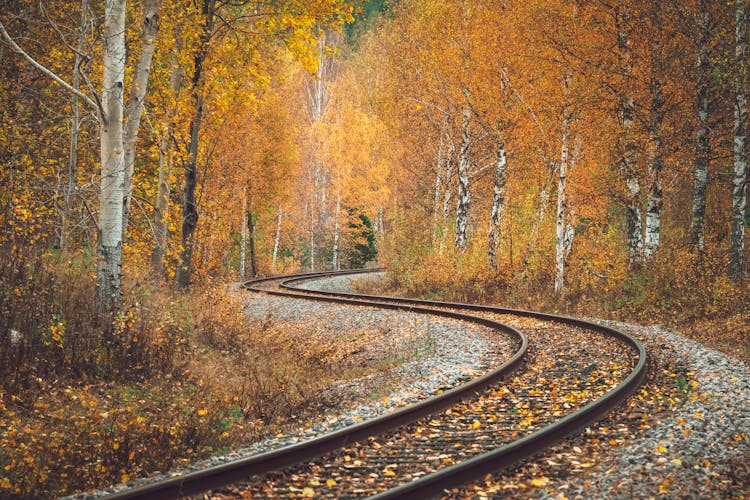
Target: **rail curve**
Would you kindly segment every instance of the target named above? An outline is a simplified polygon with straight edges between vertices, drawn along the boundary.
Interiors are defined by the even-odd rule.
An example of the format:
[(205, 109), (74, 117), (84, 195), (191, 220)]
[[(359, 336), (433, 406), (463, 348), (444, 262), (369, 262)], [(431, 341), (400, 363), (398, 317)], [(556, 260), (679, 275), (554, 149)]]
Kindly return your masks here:
[[(247, 478), (252, 475), (265, 473), (314, 458), (358, 440), (398, 427), (439, 411), (505, 378), (521, 365), (528, 348), (528, 341), (525, 335), (515, 328), (493, 320), (460, 312), (392, 301), (358, 300), (353, 296), (339, 297), (314, 294), (292, 290), (281, 291), (264, 288), (269, 282), (278, 281), (281, 277), (269, 277), (248, 281), (243, 285), (246, 289), (273, 295), (344, 304), (367, 306), (441, 316), (466, 321), (507, 333), (517, 339), (518, 348), (512, 356), (498, 367), (483, 375), (437, 395), (404, 407), (382, 416), (323, 435), (319, 437), (275, 450), (178, 476), (154, 482), (112, 494), (110, 498), (124, 499), (141, 498), (174, 498), (198, 493)], [(308, 279), (380, 271), (370, 269), (366, 270), (297, 274), (284, 277), (292, 279)]]
[[(309, 460), (368, 437), (393, 429), (444, 409), (502, 380), (522, 364), (529, 345), (526, 336), (518, 330), (501, 322), (459, 311), (506, 314), (562, 323), (602, 333), (620, 340), (629, 346), (637, 357), (634, 367), (626, 377), (610, 391), (558, 420), (514, 441), (378, 494), (373, 498), (403, 498), (424, 497), (437, 494), (444, 490), (482, 477), (488, 473), (506, 468), (532, 456), (603, 416), (627, 398), (642, 382), (646, 376), (647, 356), (643, 344), (629, 335), (614, 329), (581, 319), (538, 312), (478, 305), (304, 289), (300, 288), (301, 283), (318, 278), (376, 272), (381, 269), (311, 273), (262, 278), (244, 283), (246, 289), (272, 295), (363, 306), (369, 306), (428, 314), (468, 321), (511, 334), (518, 340), (518, 350), (502, 365), (480, 377), (440, 394), (382, 416), (306, 441), (261, 454), (119, 492), (113, 498), (177, 497), (197, 493)], [(267, 287), (278, 281), (280, 290)]]
[(621, 331), (586, 320), (540, 312), (480, 305), (362, 294), (302, 289), (298, 285), (315, 277), (293, 276), (281, 281), (280, 288), (292, 291), (301, 291), (321, 297), (335, 297), (356, 300), (370, 300), (381, 303), (386, 302), (417, 307), (445, 308), (521, 316), (563, 323), (599, 332), (620, 339), (630, 346), (637, 355), (637, 362), (627, 377), (609, 392), (557, 421), (515, 441), (407, 483), (388, 490), (371, 498), (383, 499), (425, 497), (437, 494), (446, 489), (478, 479), (489, 473), (501, 470), (533, 456), (592, 422), (603, 417), (623, 401), (640, 386), (647, 374), (647, 355), (644, 345), (637, 339)]

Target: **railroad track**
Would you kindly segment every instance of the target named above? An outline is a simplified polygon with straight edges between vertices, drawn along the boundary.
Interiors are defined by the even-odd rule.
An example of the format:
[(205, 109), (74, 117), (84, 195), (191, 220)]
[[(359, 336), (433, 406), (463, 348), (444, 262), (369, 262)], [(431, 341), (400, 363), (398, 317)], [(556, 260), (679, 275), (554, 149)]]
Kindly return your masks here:
[[(375, 496), (379, 498), (424, 497), (503, 469), (535, 454), (609, 412), (639, 386), (646, 374), (646, 353), (641, 343), (624, 333), (582, 320), (540, 313), (483, 306), (356, 294), (305, 290), (299, 287), (304, 281), (354, 272), (308, 273), (286, 277), (264, 278), (244, 284), (247, 289), (279, 296), (409, 311), (470, 321), (515, 336), (519, 349), (501, 366), (454, 389), (380, 417), (307, 441), (255, 456), (118, 493), (116, 498), (175, 497), (193, 494), (213, 488), (212, 497), (250, 496), (254, 497), (303, 496), (330, 497)], [(524, 361), (524, 370), (517, 370)]]

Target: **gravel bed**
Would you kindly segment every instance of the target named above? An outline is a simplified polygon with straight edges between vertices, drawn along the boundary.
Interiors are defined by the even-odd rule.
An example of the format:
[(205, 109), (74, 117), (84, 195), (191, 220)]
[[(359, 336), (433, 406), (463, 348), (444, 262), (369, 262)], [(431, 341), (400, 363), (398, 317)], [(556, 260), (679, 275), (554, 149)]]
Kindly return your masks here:
[[(336, 403), (338, 407), (329, 407), (317, 422), (300, 424), (298, 429), (260, 441), (244, 448), (172, 471), (134, 480), (99, 491), (81, 494), (70, 498), (95, 498), (170, 477), (174, 477), (279, 448), (315, 437), (384, 414), (452, 387), (500, 365), (515, 350), (514, 341), (504, 335), (483, 327), (456, 320), (413, 313), (278, 297), (254, 293), (247, 296), (246, 313), (256, 319), (290, 322), (303, 321), (314, 324), (332, 335), (346, 335), (368, 328), (374, 328), (383, 332), (382, 338), (375, 340), (375, 353), (365, 353), (362, 363), (377, 361), (378, 357), (397, 360), (396, 366), (386, 372), (354, 380), (344, 380), (329, 389), (323, 396), (324, 406)], [(347, 290), (349, 281), (346, 276), (326, 280), (326, 289)], [(382, 392), (385, 387), (388, 395), (375, 399), (367, 396), (374, 389)]]
[[(338, 398), (344, 392), (362, 395), (361, 386), (380, 385), (384, 377), (401, 382), (387, 396), (334, 413), (301, 432), (259, 443), (249, 448), (254, 452), (264, 451), (320, 435), (391, 411), (434, 394), (443, 389), (453, 387), (464, 381), (501, 364), (513, 350), (512, 341), (485, 328), (450, 319), (367, 307), (358, 307), (260, 295), (249, 298), (248, 314), (259, 319), (270, 317), (280, 320), (291, 321), (302, 319), (325, 322), (330, 330), (340, 332), (350, 331), (375, 323), (391, 325), (389, 332), (397, 334), (404, 331), (416, 332), (416, 338), (397, 349), (415, 354), (411, 358), (385, 374), (360, 380), (346, 381), (330, 389)], [(399, 338), (389, 337), (382, 340), (391, 347), (400, 343)]]
[(662, 495), (670, 497), (697, 498), (747, 495), (750, 491), (748, 472), (750, 460), (750, 368), (745, 363), (713, 350), (660, 326), (643, 327), (627, 324), (608, 322), (613, 326), (653, 342), (667, 343), (676, 359), (684, 360), (691, 374), (689, 378), (698, 384), (687, 395), (685, 404), (662, 416), (636, 440), (617, 450), (608, 462), (607, 468), (614, 468), (612, 473), (598, 475), (584, 484), (580, 481), (570, 490), (583, 497), (596, 496), (606, 497), (621, 496), (644, 498)]
[(494, 474), (485, 480), (453, 490), (448, 496), (452, 498), (511, 496), (515, 498), (560, 498), (577, 499), (602, 498), (749, 498), (750, 493), (750, 367), (743, 362), (711, 349), (660, 326), (643, 326), (593, 319), (599, 322), (634, 335), (646, 344), (651, 369), (642, 390), (605, 419), (512, 470)]

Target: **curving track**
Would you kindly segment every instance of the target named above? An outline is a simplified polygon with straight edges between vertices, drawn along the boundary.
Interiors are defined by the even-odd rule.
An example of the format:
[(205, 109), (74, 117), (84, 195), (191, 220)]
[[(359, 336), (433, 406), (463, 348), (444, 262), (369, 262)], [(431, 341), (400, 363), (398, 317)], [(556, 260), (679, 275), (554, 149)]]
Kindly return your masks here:
[[(305, 280), (374, 270), (334, 273), (310, 273), (286, 277), (263, 278), (244, 284), (247, 289), (274, 295), (410, 311), (460, 319), (486, 326), (516, 336), (519, 350), (499, 368), (458, 387), (395, 412), (299, 444), (119, 493), (116, 498), (175, 497), (216, 488), (213, 497), (242, 495), (261, 496), (298, 496), (314, 491), (315, 495), (331, 497), (376, 495), (380, 498), (427, 496), (509, 466), (531, 456), (604, 415), (641, 384), (646, 372), (646, 353), (641, 343), (624, 333), (586, 321), (540, 313), (483, 306), (366, 295), (312, 291), (298, 288)], [(512, 380), (506, 380), (525, 361)], [(244, 479), (239, 485), (221, 487)]]

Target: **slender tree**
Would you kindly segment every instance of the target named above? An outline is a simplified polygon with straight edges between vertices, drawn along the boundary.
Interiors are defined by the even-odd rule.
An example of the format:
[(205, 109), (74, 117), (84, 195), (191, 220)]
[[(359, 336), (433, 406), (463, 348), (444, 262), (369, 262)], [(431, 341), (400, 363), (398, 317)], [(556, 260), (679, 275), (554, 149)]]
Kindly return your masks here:
[(747, 164), (747, 96), (747, 55), (748, 35), (747, 14), (744, 0), (735, 0), (735, 72), (735, 89), (733, 143), (733, 162), (734, 166), (730, 244), (728, 274), (731, 278), (738, 279), (742, 277), (743, 272), (745, 245), (745, 222), (747, 215), (747, 185), (748, 181)]

